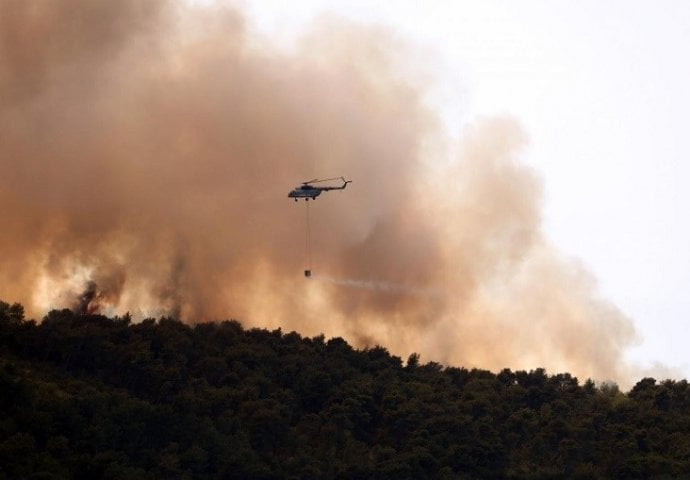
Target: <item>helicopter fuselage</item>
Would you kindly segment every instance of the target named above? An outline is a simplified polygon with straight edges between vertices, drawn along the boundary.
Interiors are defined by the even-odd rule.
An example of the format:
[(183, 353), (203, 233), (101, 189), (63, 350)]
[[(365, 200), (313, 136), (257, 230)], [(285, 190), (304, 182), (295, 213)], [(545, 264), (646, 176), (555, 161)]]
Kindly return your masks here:
[(324, 188), (314, 187), (307, 185), (302, 186), (298, 187), (289, 192), (288, 197), (297, 199), (302, 198), (308, 199), (310, 198), (314, 199), (321, 194)]

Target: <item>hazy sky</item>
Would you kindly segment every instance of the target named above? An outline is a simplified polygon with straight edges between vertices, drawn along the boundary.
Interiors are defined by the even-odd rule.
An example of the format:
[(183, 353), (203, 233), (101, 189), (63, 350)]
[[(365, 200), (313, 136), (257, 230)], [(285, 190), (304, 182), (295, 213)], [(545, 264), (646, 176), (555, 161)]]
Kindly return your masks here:
[(629, 351), (631, 361), (650, 366), (657, 361), (680, 369), (688, 377), (690, 367), (686, 347), (690, 336), (685, 324), (690, 312), (690, 206), (687, 117), (690, 107), (690, 54), (690, 3), (683, 1), (645, 2), (641, 1), (511, 2), (496, 0), (474, 1), (390, 1), (386, 2), (309, 0), (289, 3), (268, 0), (243, 3), (256, 29), (287, 47), (318, 16), (332, 13), (369, 24), (381, 24), (430, 55), (430, 71), (435, 71), (438, 83), (432, 103), (442, 113), (450, 136), (462, 138), (463, 127), (480, 117), (509, 114), (522, 124), (530, 140), (523, 159), (534, 167), (544, 182), (544, 228), (547, 236), (566, 254), (578, 259), (596, 276), (602, 293), (632, 318), (640, 336), (640, 344)]

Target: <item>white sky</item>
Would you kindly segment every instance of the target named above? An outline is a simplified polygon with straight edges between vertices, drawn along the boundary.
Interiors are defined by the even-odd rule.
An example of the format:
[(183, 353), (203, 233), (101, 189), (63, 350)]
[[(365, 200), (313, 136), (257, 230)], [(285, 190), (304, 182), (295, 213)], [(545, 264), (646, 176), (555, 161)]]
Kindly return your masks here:
[(578, 1), (436, 0), (418, 1), (310, 0), (294, 2), (265, 0), (243, 3), (256, 29), (286, 42), (308, 26), (313, 18), (328, 11), (369, 24), (387, 25), (400, 36), (437, 52), (443, 65), (442, 112), (451, 133), (460, 133), (464, 124), (484, 115), (510, 114), (521, 122), (531, 142), (523, 158), (544, 178), (544, 233), (565, 253), (579, 259), (599, 280), (602, 293), (633, 319), (643, 342), (629, 352), (631, 360), (645, 366), (660, 362), (679, 369), (690, 378), (690, 354), (686, 353), (690, 335), (685, 323), (690, 314), (690, 132), (687, 124), (690, 107), (690, 1)]

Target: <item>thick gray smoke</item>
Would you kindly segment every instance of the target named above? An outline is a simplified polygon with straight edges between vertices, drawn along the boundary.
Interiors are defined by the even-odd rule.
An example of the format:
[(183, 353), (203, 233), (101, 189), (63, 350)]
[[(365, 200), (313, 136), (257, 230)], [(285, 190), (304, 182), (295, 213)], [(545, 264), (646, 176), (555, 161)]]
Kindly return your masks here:
[[(544, 368), (625, 382), (628, 376), (622, 355), (635, 336), (631, 322), (614, 306), (598, 295), (596, 283), (584, 269), (552, 248), (541, 233), (541, 181), (519, 160), (526, 139), (517, 124), (509, 119), (482, 120), (463, 132), (462, 147), (452, 158), (430, 158), (426, 145), (441, 137), (436, 116), (424, 105), (425, 85), (405, 74), (415, 70), (404, 43), (387, 33), (329, 18), (304, 37), (303, 49), (289, 54), (250, 34), (241, 12), (221, 7), (191, 7), (163, 1), (7, 0), (0, 2), (0, 244), (0, 298), (21, 302), (37, 317), (50, 308), (74, 306), (135, 315), (175, 314), (190, 322), (233, 317), (249, 325), (342, 336), (360, 346), (376, 342), (403, 356), (415, 351), (430, 360), (488, 368)], [(311, 204), (312, 245), (315, 279), (304, 279), (305, 206), (286, 199), (287, 192), (304, 179), (341, 174), (356, 181), (343, 192), (328, 192)]]

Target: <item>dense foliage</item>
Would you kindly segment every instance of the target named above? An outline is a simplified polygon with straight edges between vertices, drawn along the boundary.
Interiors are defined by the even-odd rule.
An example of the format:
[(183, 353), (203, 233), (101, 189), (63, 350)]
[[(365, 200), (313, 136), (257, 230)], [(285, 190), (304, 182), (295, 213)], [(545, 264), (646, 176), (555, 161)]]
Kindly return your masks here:
[(687, 382), (643, 379), (626, 395), (611, 384), (598, 388), (590, 380), (581, 385), (570, 374), (547, 375), (544, 370), (492, 372), (419, 363), (419, 355), (412, 354), (406, 364), (380, 347), (356, 351), (342, 339), (304, 338), (298, 334), (257, 329), (245, 330), (235, 320), (190, 326), (168, 318), (132, 323), (130, 319), (74, 314), (67, 310), (50, 312), (40, 324), (25, 320), (21, 305), (0, 304), (0, 478), (373, 478), (678, 478), (690, 470), (690, 393)]

